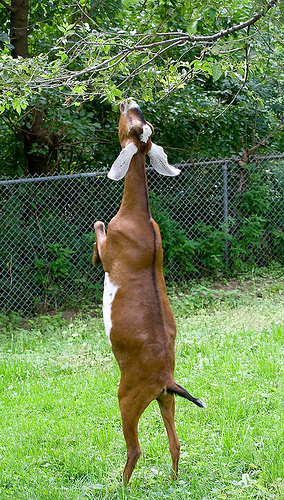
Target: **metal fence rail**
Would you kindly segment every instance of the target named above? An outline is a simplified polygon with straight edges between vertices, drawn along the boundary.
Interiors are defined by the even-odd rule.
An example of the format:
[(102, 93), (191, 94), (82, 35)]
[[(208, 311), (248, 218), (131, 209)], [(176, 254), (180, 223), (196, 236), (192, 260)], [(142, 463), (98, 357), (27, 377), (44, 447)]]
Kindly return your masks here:
[[(181, 175), (175, 178), (161, 176), (152, 170), (147, 171), (152, 214), (160, 226), (163, 238), (166, 279), (177, 280), (210, 275), (219, 276), (226, 272), (241, 272), (256, 266), (268, 265), (272, 261), (284, 262), (284, 154), (256, 158), (248, 165), (240, 166), (237, 159), (211, 160), (178, 165), (182, 171)], [(94, 241), (93, 224), (98, 218), (106, 223), (116, 214), (122, 198), (123, 182), (116, 183), (108, 179), (103, 172), (15, 179), (0, 180), (0, 310), (19, 310), (25, 313), (41, 311), (81, 301), (92, 301), (102, 293), (103, 269), (93, 267), (91, 263), (92, 247)]]

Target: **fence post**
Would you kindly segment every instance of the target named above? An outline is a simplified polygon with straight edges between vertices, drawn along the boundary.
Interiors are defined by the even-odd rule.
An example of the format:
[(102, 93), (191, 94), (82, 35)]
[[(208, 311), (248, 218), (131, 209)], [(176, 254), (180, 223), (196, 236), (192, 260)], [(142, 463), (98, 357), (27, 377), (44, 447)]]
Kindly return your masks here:
[(222, 184), (223, 206), (223, 217), (225, 236), (224, 255), (224, 259), (225, 265), (228, 270), (229, 266), (229, 249), (228, 226), (228, 163), (226, 162), (222, 167), (222, 177), (223, 181)]

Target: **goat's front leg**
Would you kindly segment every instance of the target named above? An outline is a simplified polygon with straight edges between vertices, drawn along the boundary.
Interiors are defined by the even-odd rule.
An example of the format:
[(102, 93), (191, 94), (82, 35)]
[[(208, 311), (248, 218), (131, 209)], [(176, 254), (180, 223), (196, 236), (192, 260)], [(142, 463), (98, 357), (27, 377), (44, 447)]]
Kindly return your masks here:
[(94, 225), (94, 227), (96, 235), (96, 241), (94, 245), (92, 261), (94, 265), (98, 265), (102, 262), (103, 264), (104, 256), (104, 251), (106, 243), (107, 235), (106, 237), (105, 227), (104, 223), (100, 221), (96, 221)]

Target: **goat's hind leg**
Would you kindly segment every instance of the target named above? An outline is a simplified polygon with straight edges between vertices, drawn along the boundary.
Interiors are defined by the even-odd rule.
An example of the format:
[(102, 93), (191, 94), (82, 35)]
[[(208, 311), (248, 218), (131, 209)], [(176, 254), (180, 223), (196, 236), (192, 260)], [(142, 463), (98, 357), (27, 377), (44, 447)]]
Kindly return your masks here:
[(121, 415), (122, 419), (124, 437), (126, 442), (127, 450), (127, 460), (123, 474), (123, 481), (124, 485), (127, 485), (129, 481), (136, 464), (141, 454), (141, 451), (138, 438), (138, 423), (140, 415), (136, 414), (128, 408), (128, 404), (127, 406), (120, 402)]
[(157, 399), (165, 426), (167, 433), (169, 441), (169, 447), (171, 455), (172, 461), (172, 466), (171, 479), (173, 480), (177, 479), (178, 473), (178, 465), (180, 454), (180, 443), (178, 439), (175, 427), (174, 417), (175, 411), (175, 403), (173, 394), (161, 394)]
[(127, 450), (127, 460), (123, 475), (123, 483), (127, 485), (137, 462), (141, 454), (141, 451), (138, 439), (138, 425), (139, 419), (143, 412), (153, 399), (149, 394), (145, 394), (143, 390), (141, 391), (139, 387), (134, 387), (131, 389), (127, 388), (127, 390), (122, 382), (119, 387), (118, 396), (123, 428), (124, 437), (126, 442)]

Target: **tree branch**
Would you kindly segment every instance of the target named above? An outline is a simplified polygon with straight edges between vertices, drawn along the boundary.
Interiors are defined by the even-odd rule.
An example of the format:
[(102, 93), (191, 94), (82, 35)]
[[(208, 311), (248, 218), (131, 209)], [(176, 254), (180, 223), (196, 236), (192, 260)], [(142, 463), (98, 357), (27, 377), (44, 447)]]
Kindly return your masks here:
[[(218, 32), (212, 35), (190, 35), (186, 33), (180, 32), (153, 33), (149, 33), (149, 36), (156, 37), (172, 37), (170, 36), (178, 37), (173, 40), (165, 40), (146, 45), (136, 45), (136, 49), (142, 49), (151, 48), (155, 46), (161, 45), (175, 41), (179, 40), (182, 42), (186, 40), (192, 42), (213, 42), (219, 39), (253, 25), (260, 19), (265, 16), (267, 12), (279, 2), (279, 0), (270, 0), (264, 8), (254, 14), (251, 18), (244, 22), (226, 29)], [(141, 34), (143, 33), (130, 35), (125, 33), (120, 36), (126, 36), (141, 37), (146, 34)]]
[[(221, 38), (245, 28), (248, 28), (254, 24), (268, 12), (279, 0), (270, 0), (266, 6), (266, 8), (261, 10), (244, 23), (241, 23), (225, 30), (218, 32), (213, 35), (205, 36), (191, 36), (186, 33), (167, 33), (147, 34), (146, 36), (152, 36), (156, 38), (159, 36), (170, 36), (175, 35), (175, 38), (171, 38), (147, 44), (136, 43), (132, 46), (116, 42), (112, 43), (108, 40), (102, 43), (95, 42), (95, 45), (101, 46), (108, 45), (123, 46), (120, 52), (106, 60), (94, 66), (86, 68), (80, 71), (69, 74), (69, 81), (89, 73), (101, 71), (105, 69), (109, 69), (132, 53), (152, 49), (160, 46), (169, 45), (169, 49), (173, 45), (182, 45), (186, 42), (213, 42)], [(60, 80), (62, 81), (65, 75), (61, 75)], [(142, 36), (141, 34), (136, 36)]]
[[(217, 120), (219, 118), (228, 110), (235, 101), (242, 90), (245, 86), (247, 82), (248, 79), (249, 67), (248, 59), (249, 55), (249, 51), (248, 44), (246, 44), (245, 51), (245, 66), (243, 83), (242, 83), (241, 87), (240, 87), (232, 100), (223, 111), (219, 113), (215, 119)], [(249, 34), (250, 26), (248, 26), (247, 31), (248, 36)]]
[(248, 20), (244, 22), (237, 25), (231, 27), (225, 30), (221, 30), (213, 35), (205, 36), (189, 36), (190, 41), (194, 42), (206, 41), (211, 42), (209, 41), (214, 41), (223, 37), (231, 34), (235, 32), (251, 26), (257, 22), (260, 19), (265, 16), (270, 9), (277, 4), (279, 0), (270, 0), (266, 5), (266, 7), (261, 10), (253, 16)]
[(11, 12), (15, 11), (13, 10), (15, 9), (11, 9), (13, 8), (3, 0), (0, 0), (0, 4), (1, 4), (7, 9)]
[[(284, 126), (284, 116), (283, 116), (280, 121), (278, 125), (268, 134), (259, 141), (258, 143), (248, 150), (244, 149), (243, 153), (243, 157), (238, 161), (238, 163), (240, 167), (244, 167), (249, 161), (250, 157), (254, 155), (255, 151), (260, 147), (266, 144), (267, 141), (279, 130)], [(240, 185), (238, 189), (238, 192), (243, 192), (246, 181), (246, 173), (244, 170), (241, 177)]]
[[(146, 54), (146, 60), (140, 61), (131, 74), (124, 78), (124, 82), (134, 77), (148, 65), (155, 60), (163, 53), (174, 47), (190, 46), (190, 44), (203, 43), (207, 52), (221, 38), (249, 27), (256, 23), (260, 18), (264, 17), (269, 10), (278, 3), (278, 0), (269, 0), (262, 9), (246, 21), (208, 36), (190, 35), (183, 32), (134, 34), (120, 33), (93, 32), (85, 37), (81, 37), (68, 51), (69, 58), (67, 64), (49, 67), (48, 60), (39, 72), (37, 65), (35, 75), (30, 76), (29, 81), (21, 76), (21, 62), (14, 66), (10, 63), (10, 72), (14, 73), (13, 79), (15, 86), (13, 90), (17, 93), (17, 87), (23, 85), (31, 89), (46, 88), (44, 89), (69, 88), (72, 92), (72, 87), (77, 84), (92, 87), (96, 76), (101, 74), (101, 78), (108, 77), (107, 72), (116, 70), (121, 62), (127, 61), (128, 56)], [(78, 71), (69, 68), (70, 60), (73, 64), (75, 58), (80, 56), (84, 47), (92, 45), (93, 54), (96, 58), (93, 64), (87, 65)], [(243, 84), (232, 102), (234, 102), (246, 83), (248, 70), (247, 57)], [(0, 83), (0, 87), (4, 92), (11, 83), (6, 80)], [(110, 52), (102, 57), (101, 52), (107, 46), (109, 51), (113, 48), (116, 53)], [(99, 90), (94, 94), (94, 87), (90, 92), (90, 95), (102, 95), (96, 83), (95, 88)], [(5, 0), (0, 0), (0, 4), (8, 6)], [(191, 72), (188, 73), (187, 77), (191, 77)]]
[(249, 158), (249, 156), (252, 156), (258, 148), (262, 146), (279, 130), (284, 126), (284, 116), (283, 116), (280, 121), (278, 125), (268, 134), (263, 138), (255, 145), (246, 152), (247, 158)]

